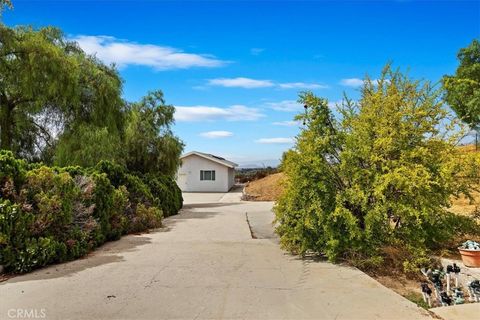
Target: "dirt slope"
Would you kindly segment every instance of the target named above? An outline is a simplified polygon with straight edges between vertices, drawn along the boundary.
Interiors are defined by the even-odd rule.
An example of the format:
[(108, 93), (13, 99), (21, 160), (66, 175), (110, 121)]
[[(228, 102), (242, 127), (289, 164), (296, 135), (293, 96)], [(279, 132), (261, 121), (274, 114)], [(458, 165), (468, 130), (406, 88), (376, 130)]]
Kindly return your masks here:
[(275, 173), (277, 174), (272, 174), (261, 179), (255, 181), (249, 182), (246, 187), (245, 191), (249, 196), (250, 200), (259, 201), (276, 201), (280, 195), (283, 190), (282, 182), (285, 178), (283, 173)]

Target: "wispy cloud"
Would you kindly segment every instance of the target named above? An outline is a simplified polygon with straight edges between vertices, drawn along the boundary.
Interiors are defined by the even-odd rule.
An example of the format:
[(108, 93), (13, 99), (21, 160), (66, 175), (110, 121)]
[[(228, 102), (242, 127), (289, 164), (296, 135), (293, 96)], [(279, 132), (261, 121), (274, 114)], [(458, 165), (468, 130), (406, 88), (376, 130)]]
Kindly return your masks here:
[(343, 105), (345, 101), (342, 99), (335, 101), (329, 101), (328, 104), (329, 108), (334, 109), (338, 109), (336, 108)]
[(341, 85), (351, 87), (359, 87), (363, 85), (364, 81), (363, 79), (357, 78), (349, 78), (345, 79), (342, 79), (340, 82)]
[(282, 83), (278, 83), (272, 80), (264, 79), (255, 79), (243, 77), (237, 77), (235, 78), (220, 78), (212, 79), (208, 80), (208, 85), (213, 86), (219, 86), (233, 88), (233, 87), (249, 89), (258, 88), (262, 88), (273, 87), (281, 89), (325, 89), (330, 87), (324, 84), (314, 83), (296, 82)]
[[(272, 102), (263, 103), (263, 107), (271, 109), (278, 111), (287, 112), (299, 112), (304, 111), (303, 105), (294, 100), (282, 100), (284, 101)], [(342, 104), (342, 99), (337, 101), (329, 101), (328, 106), (333, 109)], [(294, 125), (293, 123), (299, 124), (298, 122), (292, 121), (283, 121), (281, 122), (275, 122), (272, 124), (279, 125)]]
[(298, 121), (280, 121), (278, 122), (274, 122), (271, 124), (278, 126), (285, 126), (292, 127), (300, 125), (300, 122)]
[(180, 49), (164, 46), (160, 46), (151, 44), (137, 44), (139, 43), (119, 39), (109, 36), (96, 36), (78, 35), (70, 39), (76, 41), (83, 50), (88, 54), (96, 55), (96, 57), (108, 64), (113, 63), (117, 64), (119, 68), (131, 65), (137, 65), (150, 67), (157, 70), (180, 69), (185, 69), (195, 67), (221, 67), (229, 62), (220, 60), (209, 54), (202, 54), (188, 53), (184, 52)]
[(264, 144), (293, 144), (294, 142), (294, 138), (288, 138), (279, 137), (275, 138), (262, 138), (254, 141), (257, 143)]
[(263, 48), (251, 48), (250, 51), (251, 54), (256, 56), (260, 54), (266, 50)]
[(208, 84), (213, 86), (232, 87), (237, 87), (250, 89), (253, 88), (258, 88), (273, 87), (274, 83), (270, 80), (258, 80), (249, 78), (241, 77), (235, 78), (225, 78), (209, 79)]
[(328, 86), (323, 84), (313, 83), (295, 82), (291, 82), (293, 83), (281, 83), (278, 85), (280, 88), (287, 89), (326, 89), (330, 87)]
[(200, 133), (200, 136), (207, 138), (213, 139), (218, 138), (224, 138), (233, 136), (233, 133), (229, 131), (208, 131), (210, 132), (206, 132)]
[[(363, 86), (364, 82), (364, 80), (359, 78), (350, 78), (346, 79), (342, 79), (340, 82), (341, 85), (352, 87), (358, 87)], [(378, 84), (380, 80), (378, 79), (370, 79), (370, 80), (373, 84), (374, 85), (378, 85)], [(387, 83), (389, 83), (389, 80), (387, 79), (383, 80)]]
[(211, 106), (176, 106), (175, 119), (177, 121), (191, 122), (202, 121), (213, 121), (217, 120), (238, 121), (254, 121), (266, 116), (257, 109), (248, 107), (243, 105), (233, 105), (226, 108), (215, 107)]
[(265, 103), (266, 107), (274, 110), (286, 112), (297, 112), (303, 109), (303, 107), (301, 104), (294, 100), (285, 100), (277, 102), (271, 102)]

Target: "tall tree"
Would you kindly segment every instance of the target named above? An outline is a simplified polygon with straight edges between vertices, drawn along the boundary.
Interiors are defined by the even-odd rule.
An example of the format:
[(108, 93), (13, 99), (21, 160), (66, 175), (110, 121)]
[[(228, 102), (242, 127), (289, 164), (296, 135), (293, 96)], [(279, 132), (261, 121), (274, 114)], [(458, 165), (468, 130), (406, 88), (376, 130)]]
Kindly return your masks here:
[(76, 86), (78, 75), (79, 64), (76, 57), (71, 54), (76, 48), (64, 40), (60, 31), (54, 28), (43, 28), (37, 31), (27, 27), (20, 27), (12, 29), (0, 24), (0, 148), (11, 150), (20, 155), (32, 154), (38, 145), (36, 138), (41, 135), (46, 128), (39, 125), (37, 117), (43, 112), (54, 112), (64, 110), (69, 103), (76, 102), (79, 92)]
[(458, 116), (461, 119), (477, 132), (480, 124), (480, 42), (475, 39), (468, 47), (460, 49), (457, 56), (460, 63), (456, 71), (455, 75), (443, 77), (443, 85), (446, 90), (445, 99)]
[(173, 117), (175, 110), (173, 106), (164, 104), (165, 102), (162, 91), (158, 90), (150, 93), (139, 102), (131, 105), (125, 134), (126, 164), (130, 170), (145, 173), (161, 173), (169, 175), (173, 175), (176, 171), (180, 163), (179, 157), (183, 149), (183, 144), (181, 140), (172, 134), (171, 127), (174, 121)]
[(60, 30), (50, 27), (37, 30), (27, 27), (9, 28), (0, 24), (0, 148), (11, 150), (19, 156), (31, 159), (55, 155), (55, 149), (57, 144), (67, 151), (58, 156), (60, 164), (82, 164), (74, 160), (83, 158), (77, 155), (88, 146), (68, 138), (75, 135), (74, 131), (88, 123), (92, 130), (107, 130), (110, 135), (119, 136), (123, 128), (123, 102), (121, 98), (122, 81), (113, 67), (106, 66), (93, 57), (88, 56), (74, 43), (67, 41)]
[(63, 114), (63, 129), (55, 146), (54, 161), (57, 165), (71, 165), (92, 166), (101, 160), (109, 160), (123, 163), (123, 157), (121, 153), (121, 142), (124, 136), (126, 104), (121, 97), (122, 87), (122, 81), (117, 72), (113, 67), (106, 66), (96, 59), (91, 57), (83, 57), (80, 66), (81, 71), (77, 84), (80, 90), (77, 104), (66, 110)]

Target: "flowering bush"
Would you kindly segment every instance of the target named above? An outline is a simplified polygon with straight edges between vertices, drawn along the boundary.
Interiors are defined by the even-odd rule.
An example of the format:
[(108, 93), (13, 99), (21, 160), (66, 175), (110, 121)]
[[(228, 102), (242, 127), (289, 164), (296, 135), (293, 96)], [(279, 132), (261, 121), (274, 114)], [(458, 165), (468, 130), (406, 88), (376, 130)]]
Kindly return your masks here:
[(8, 271), (24, 272), (49, 264), (78, 258), (106, 241), (117, 239), (129, 232), (140, 232), (161, 226), (163, 214), (162, 208), (168, 209), (168, 215), (177, 213), (182, 203), (181, 193), (173, 180), (153, 180), (128, 173), (122, 167), (104, 161), (95, 168), (68, 167), (64, 168), (30, 165), (22, 160), (14, 159), (12, 152), (0, 151), (0, 265), (4, 265)]

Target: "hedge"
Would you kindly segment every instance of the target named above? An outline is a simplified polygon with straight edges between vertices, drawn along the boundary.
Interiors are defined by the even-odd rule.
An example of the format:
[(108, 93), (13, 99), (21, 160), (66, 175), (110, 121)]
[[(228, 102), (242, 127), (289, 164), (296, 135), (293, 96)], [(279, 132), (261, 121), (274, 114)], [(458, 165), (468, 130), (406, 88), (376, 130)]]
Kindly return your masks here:
[(50, 264), (75, 259), (82, 256), (107, 241), (119, 239), (124, 234), (143, 231), (161, 226), (162, 217), (175, 214), (181, 209), (183, 200), (179, 189), (172, 177), (135, 174), (128, 172), (121, 166), (103, 160), (95, 168), (67, 167), (50, 167), (39, 164), (29, 164), (23, 160), (16, 159), (10, 151), (0, 151), (0, 265), (4, 266), (8, 272), (25, 272)]

